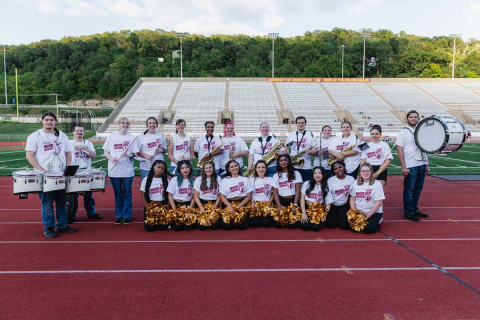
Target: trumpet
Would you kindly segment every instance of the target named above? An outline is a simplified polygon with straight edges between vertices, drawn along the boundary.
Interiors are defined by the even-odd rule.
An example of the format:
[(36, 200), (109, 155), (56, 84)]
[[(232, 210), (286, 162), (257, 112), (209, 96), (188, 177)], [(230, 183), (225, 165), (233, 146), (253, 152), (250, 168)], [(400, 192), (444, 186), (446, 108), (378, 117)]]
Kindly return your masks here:
[[(208, 156), (207, 158), (199, 160), (197, 164), (197, 168), (200, 169), (202, 169), (204, 164), (208, 162), (213, 162), (214, 160), (213, 156)], [(219, 145), (209, 152), (212, 153), (213, 153), (219, 150), (223, 145), (223, 141), (221, 137), (222, 136), (219, 136), (221, 141), (222, 141)]]
[[(304, 159), (302, 159), (303, 155), (307, 153), (309, 151), (313, 149), (317, 146), (317, 143), (315, 139), (314, 138), (314, 142), (311, 147), (308, 148), (291, 157), (292, 163), (293, 165), (297, 165), (301, 167), (304, 165)], [(311, 131), (311, 133), (313, 139), (313, 134)]]
[(235, 146), (232, 146), (232, 144), (230, 144), (230, 151), (229, 156), (230, 160), (234, 160), (233, 155), (235, 151)]

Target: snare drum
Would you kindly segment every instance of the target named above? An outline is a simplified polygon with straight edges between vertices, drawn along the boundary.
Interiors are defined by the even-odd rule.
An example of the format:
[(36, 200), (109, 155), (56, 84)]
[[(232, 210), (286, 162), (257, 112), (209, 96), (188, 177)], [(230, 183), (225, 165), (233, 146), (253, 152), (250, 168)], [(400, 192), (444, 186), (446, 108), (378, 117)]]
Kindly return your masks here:
[(15, 195), (23, 193), (39, 193), (43, 192), (43, 174), (37, 171), (30, 171), (25, 170), (13, 172), (12, 176), (13, 184), (13, 194)]
[(62, 172), (50, 172), (52, 173), (48, 173), (44, 174), (44, 178), (43, 191), (44, 193), (54, 191), (60, 190), (64, 190), (66, 187), (66, 180)]
[(431, 154), (441, 154), (454, 152), (459, 150), (465, 141), (466, 137), (466, 131), (464, 126), (458, 119), (451, 117), (442, 117), (432, 116), (422, 120), (419, 122), (415, 131), (415, 141), (420, 150), (423, 152)]
[(92, 176), (91, 181), (90, 187), (90, 191), (95, 192), (104, 191), (105, 188), (106, 172), (98, 169), (89, 169), (85, 170), (82, 170), (82, 172), (86, 172), (90, 174)]
[(75, 175), (70, 177), (66, 177), (66, 193), (78, 193), (89, 192), (91, 186), (92, 176), (90, 173), (83, 171), (78, 171)]

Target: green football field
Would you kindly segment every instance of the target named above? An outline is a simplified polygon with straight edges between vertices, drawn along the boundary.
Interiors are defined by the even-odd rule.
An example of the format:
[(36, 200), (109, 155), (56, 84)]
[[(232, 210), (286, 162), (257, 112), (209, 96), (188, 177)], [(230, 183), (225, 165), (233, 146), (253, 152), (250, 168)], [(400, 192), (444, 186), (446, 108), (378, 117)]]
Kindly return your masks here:
[[(430, 155), (429, 159), (431, 174), (480, 174), (480, 144), (474, 143), (466, 143), (460, 151), (451, 154), (441, 155)], [(25, 154), (24, 147), (0, 147), (0, 175), (5, 176), (11, 175), (13, 171), (23, 170), (27, 167), (31, 167), (25, 158)], [(107, 161), (103, 154), (102, 144), (95, 144), (97, 154), (97, 158), (92, 160), (92, 166), (95, 168), (101, 168), (107, 172)], [(400, 165), (397, 156), (396, 147), (392, 151), (394, 158), (389, 168), (389, 174), (401, 174)], [(170, 167), (170, 161), (167, 156), (166, 162)], [(248, 164), (246, 158), (244, 158), (244, 165)], [(193, 162), (193, 166), (196, 167), (196, 158)], [(139, 175), (139, 170), (136, 168), (136, 175)], [(135, 162), (135, 167), (138, 168), (138, 162)]]

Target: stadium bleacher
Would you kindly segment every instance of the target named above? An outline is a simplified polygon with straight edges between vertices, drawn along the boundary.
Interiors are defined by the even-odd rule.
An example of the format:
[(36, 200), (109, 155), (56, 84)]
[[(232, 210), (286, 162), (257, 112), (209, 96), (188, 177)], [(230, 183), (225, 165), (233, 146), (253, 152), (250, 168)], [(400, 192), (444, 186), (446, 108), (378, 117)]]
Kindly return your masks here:
[(480, 96), (457, 84), (451, 83), (418, 83), (417, 86), (438, 100), (445, 105), (462, 106), (480, 105)]

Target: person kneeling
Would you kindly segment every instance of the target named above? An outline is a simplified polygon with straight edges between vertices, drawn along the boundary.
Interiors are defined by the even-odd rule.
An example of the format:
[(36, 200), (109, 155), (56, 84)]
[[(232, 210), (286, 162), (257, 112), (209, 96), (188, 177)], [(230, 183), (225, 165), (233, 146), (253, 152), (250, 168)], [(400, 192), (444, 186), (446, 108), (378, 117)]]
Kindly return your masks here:
[(326, 205), (326, 208), (323, 207), (324, 199), (328, 195), (327, 176), (326, 170), (323, 167), (317, 166), (313, 169), (313, 173), (309, 181), (304, 182), (302, 186), (300, 204), (302, 212), (301, 223), (301, 228), (306, 231), (311, 230), (316, 231), (320, 231), (321, 227), (321, 222), (325, 222), (326, 215), (330, 209), (331, 204)]
[(144, 211), (144, 227), (146, 231), (167, 230), (170, 223), (165, 223), (165, 216), (161, 217), (153, 217), (151, 214), (147, 215), (147, 209), (153, 210), (153, 206), (159, 206), (165, 214), (168, 205), (167, 196), (167, 188), (168, 184), (167, 175), (167, 164), (162, 160), (155, 160), (151, 167), (147, 176), (142, 181), (140, 191), (141, 189), (142, 200), (145, 206)]

